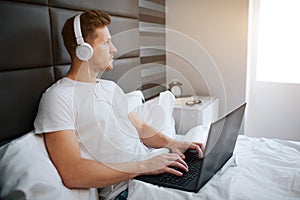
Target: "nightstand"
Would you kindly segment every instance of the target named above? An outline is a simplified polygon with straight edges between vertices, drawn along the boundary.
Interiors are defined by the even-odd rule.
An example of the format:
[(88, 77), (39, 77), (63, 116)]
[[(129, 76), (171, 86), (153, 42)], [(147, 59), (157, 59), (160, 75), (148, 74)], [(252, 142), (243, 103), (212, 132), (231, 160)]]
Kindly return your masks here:
[[(209, 96), (194, 96), (192, 97), (176, 98), (174, 106), (173, 115), (175, 122), (176, 133), (179, 134), (185, 134), (192, 128), (196, 126), (203, 125), (208, 125), (212, 122), (218, 119), (218, 112), (219, 102), (218, 98)], [(186, 101), (197, 99), (201, 100), (201, 103), (199, 104), (190, 105), (186, 105)]]

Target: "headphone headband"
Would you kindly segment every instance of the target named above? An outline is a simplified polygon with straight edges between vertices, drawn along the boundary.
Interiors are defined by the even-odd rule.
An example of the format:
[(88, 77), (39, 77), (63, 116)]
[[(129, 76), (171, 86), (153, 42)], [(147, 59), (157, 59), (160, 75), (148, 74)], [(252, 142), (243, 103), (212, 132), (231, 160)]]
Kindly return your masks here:
[(76, 41), (78, 45), (83, 44), (84, 42), (81, 31), (80, 18), (81, 14), (79, 14), (75, 16), (74, 21), (74, 29)]
[(93, 49), (90, 44), (86, 43), (83, 38), (82, 35), (80, 22), (80, 18), (81, 14), (79, 14), (75, 16), (73, 25), (74, 29), (75, 37), (77, 45), (75, 52), (77, 57), (81, 60), (86, 61), (90, 59), (93, 55)]

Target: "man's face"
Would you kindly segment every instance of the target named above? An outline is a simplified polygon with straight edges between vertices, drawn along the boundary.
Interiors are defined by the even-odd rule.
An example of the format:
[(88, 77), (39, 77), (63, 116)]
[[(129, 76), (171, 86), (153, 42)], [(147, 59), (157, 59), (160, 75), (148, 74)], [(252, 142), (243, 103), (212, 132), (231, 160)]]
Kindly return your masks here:
[(91, 64), (93, 68), (98, 71), (107, 71), (112, 70), (113, 66), (112, 64), (113, 60), (113, 56), (117, 50), (112, 43), (111, 38), (111, 36), (107, 27), (107, 26), (104, 27), (95, 29), (95, 33), (96, 37), (93, 41), (92, 46), (94, 49), (93, 57), (89, 60), (90, 66)]

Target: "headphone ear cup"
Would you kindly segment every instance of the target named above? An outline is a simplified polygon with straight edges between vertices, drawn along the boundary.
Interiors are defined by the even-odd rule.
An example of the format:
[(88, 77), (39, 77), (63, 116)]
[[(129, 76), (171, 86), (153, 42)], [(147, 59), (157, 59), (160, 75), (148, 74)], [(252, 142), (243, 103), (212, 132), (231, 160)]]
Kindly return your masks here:
[(85, 42), (84, 43), (77, 46), (76, 49), (76, 56), (81, 60), (86, 61), (90, 59), (93, 55), (93, 49), (91, 45)]

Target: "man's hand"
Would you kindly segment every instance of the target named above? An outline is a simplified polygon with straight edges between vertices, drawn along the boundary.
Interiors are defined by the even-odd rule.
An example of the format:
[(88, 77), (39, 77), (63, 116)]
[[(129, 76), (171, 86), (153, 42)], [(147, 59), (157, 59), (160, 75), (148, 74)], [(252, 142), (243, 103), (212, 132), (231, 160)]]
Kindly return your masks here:
[(169, 143), (166, 147), (169, 148), (172, 152), (177, 154), (183, 159), (185, 159), (185, 157), (183, 153), (188, 149), (191, 149), (196, 150), (201, 158), (203, 157), (203, 152), (205, 147), (204, 144), (197, 142), (189, 142), (185, 141), (173, 140), (173, 141)]
[(141, 161), (142, 165), (142, 170), (143, 170), (141, 174), (148, 174), (155, 175), (163, 173), (168, 173), (173, 174), (178, 176), (182, 176), (183, 175), (182, 171), (186, 172), (188, 171), (188, 167), (186, 163), (184, 161), (178, 154), (173, 153), (170, 153), (166, 154), (162, 154), (143, 161)]

